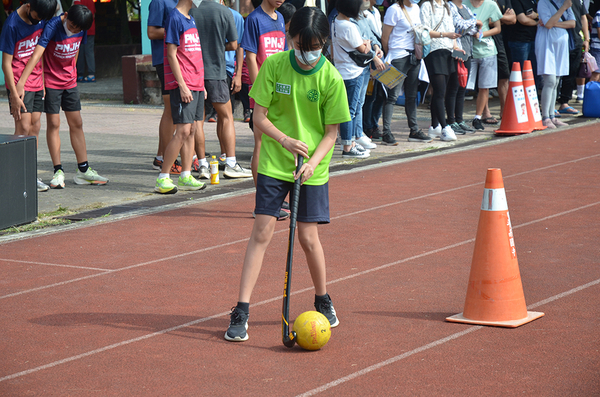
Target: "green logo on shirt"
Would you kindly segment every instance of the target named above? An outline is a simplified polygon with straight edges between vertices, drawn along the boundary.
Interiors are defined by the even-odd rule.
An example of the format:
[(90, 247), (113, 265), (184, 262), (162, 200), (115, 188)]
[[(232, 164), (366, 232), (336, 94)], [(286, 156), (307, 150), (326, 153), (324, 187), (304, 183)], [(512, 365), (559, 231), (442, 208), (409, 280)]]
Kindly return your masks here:
[(276, 83), (276, 92), (281, 94), (290, 95), (291, 93), (291, 85)]
[(307, 98), (312, 102), (317, 102), (319, 99), (319, 92), (316, 90), (312, 89), (307, 92)]

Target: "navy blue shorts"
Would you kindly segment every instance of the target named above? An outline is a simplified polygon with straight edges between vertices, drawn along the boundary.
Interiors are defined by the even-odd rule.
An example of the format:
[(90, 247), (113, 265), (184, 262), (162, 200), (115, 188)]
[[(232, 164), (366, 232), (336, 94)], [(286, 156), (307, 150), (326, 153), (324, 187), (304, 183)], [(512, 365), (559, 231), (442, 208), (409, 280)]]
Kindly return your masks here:
[[(298, 222), (312, 223), (316, 222), (322, 224), (330, 222), (329, 207), (328, 182), (323, 185), (316, 186), (308, 185), (302, 185), (300, 191), (300, 195), (297, 218)], [(266, 176), (259, 173), (257, 179), (257, 184), (255, 204), (255, 214), (261, 214), (279, 217), (281, 206), (287, 194), (293, 190), (293, 183)], [(290, 203), (293, 199), (294, 198), (290, 198)]]
[(63, 90), (61, 89), (53, 89), (47, 87), (44, 103), (44, 111), (48, 114), (59, 114), (61, 109), (66, 112), (77, 111), (81, 110), (80, 96), (77, 87)]

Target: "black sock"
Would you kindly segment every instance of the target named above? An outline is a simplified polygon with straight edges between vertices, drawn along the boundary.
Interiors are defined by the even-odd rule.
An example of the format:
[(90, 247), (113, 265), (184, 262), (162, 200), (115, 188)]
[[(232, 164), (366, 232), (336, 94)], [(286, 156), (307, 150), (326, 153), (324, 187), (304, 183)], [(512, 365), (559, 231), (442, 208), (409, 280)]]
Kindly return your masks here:
[(63, 170), (64, 173), (63, 167), (62, 169), (62, 164), (57, 164), (59, 165), (55, 165), (54, 168), (54, 173), (55, 173), (59, 170)]
[(249, 314), (249, 303), (245, 302), (238, 302), (236, 307), (243, 311), (244, 313)]
[(89, 165), (87, 161), (80, 163), (78, 163), (78, 167), (79, 171), (83, 173), (87, 172)]

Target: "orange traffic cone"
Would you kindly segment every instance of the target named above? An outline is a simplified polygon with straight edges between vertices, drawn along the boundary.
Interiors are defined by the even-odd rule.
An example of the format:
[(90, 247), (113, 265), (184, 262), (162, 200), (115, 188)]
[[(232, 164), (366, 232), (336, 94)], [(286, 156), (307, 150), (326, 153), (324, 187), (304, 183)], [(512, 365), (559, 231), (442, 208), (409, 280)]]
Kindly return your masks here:
[(509, 87), (509, 91), (506, 98), (500, 129), (495, 131), (495, 135), (511, 135), (524, 134), (532, 132), (533, 128), (530, 123), (527, 112), (527, 108), (520, 67), (519, 62), (514, 62), (510, 76)]
[(529, 119), (532, 125), (533, 130), (543, 130), (548, 128), (542, 124), (542, 119), (537, 94), (531, 62), (530, 60), (525, 60), (523, 68), (523, 88), (524, 86), (528, 115)]
[(500, 169), (488, 169), (481, 209), (464, 310), (462, 313), (446, 318), (447, 321), (474, 324), (508, 327), (514, 328), (541, 317), (544, 313), (527, 311), (522, 286), (511, 225), (501, 171)]

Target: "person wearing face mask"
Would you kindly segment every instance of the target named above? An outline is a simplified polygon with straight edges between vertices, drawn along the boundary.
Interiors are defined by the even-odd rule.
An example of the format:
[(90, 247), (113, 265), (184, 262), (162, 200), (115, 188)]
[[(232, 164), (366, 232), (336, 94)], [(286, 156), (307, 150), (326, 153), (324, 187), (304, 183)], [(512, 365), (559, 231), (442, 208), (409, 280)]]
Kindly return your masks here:
[(86, 40), (86, 30), (91, 26), (93, 19), (91, 12), (87, 7), (78, 4), (70, 7), (69, 11), (48, 21), (40, 38), (16, 86), (16, 90), (19, 95), (23, 92), (24, 86), (38, 61), (44, 56), (44, 82), (46, 95), (44, 102), (44, 109), (47, 121), (47, 141), (54, 168), (54, 175), (50, 183), (50, 188), (65, 188), (65, 176), (61, 161), (60, 148), (60, 110), (62, 106), (69, 126), (70, 140), (77, 159), (78, 169), (73, 180), (77, 184), (105, 185), (109, 180), (101, 176), (89, 166), (85, 139), (80, 111), (81, 105), (76, 79), (77, 78), (76, 61), (80, 44)]
[[(42, 63), (37, 63), (24, 87), (24, 97), (16, 95), (16, 85), (42, 33), (46, 23), (53, 15), (57, 0), (30, 0), (29, 2), (20, 6), (17, 10), (10, 14), (4, 23), (0, 37), (0, 51), (2, 51), (2, 68), (5, 78), (9, 101), (9, 110), (14, 119), (15, 125), (15, 135), (36, 136), (36, 147), (39, 139), (41, 113), (43, 109), (43, 90)], [(50, 187), (37, 178), (37, 191), (47, 191)]]
[[(318, 224), (330, 223), (328, 185), (330, 164), (339, 123), (350, 120), (343, 79), (334, 67), (321, 53), (330, 31), (325, 15), (316, 7), (303, 7), (294, 14), (290, 23), (289, 36), (295, 49), (273, 55), (264, 61), (250, 93), (255, 101), (254, 118), (255, 126), (263, 132), (258, 174), (255, 207), (256, 217), (244, 259), (237, 305), (232, 308), (229, 326), (224, 336), (227, 341), (240, 342), (248, 340), (248, 321), (251, 294), (258, 279), (266, 250), (272, 237), (281, 204), (294, 185), (295, 180), (300, 179), (301, 185), (297, 217), (298, 239), (304, 252), (315, 290), (314, 307), (329, 320), (331, 327), (339, 326), (338, 317), (327, 290), (325, 254), (319, 238)], [(298, 156), (303, 156), (305, 160), (298, 173), (295, 173)]]
[[(283, 0), (265, 0), (261, 2), (257, 2), (255, 10), (249, 14), (245, 21), (244, 30), (244, 34), (240, 45), (246, 52), (246, 63), (248, 71), (248, 79), (249, 87), (251, 87), (255, 80), (262, 65), (268, 57), (283, 51), (287, 51), (288, 47), (286, 40), (285, 22), (283, 16), (276, 10), (283, 4)], [(261, 150), (262, 136), (260, 129), (254, 127), (253, 120), (253, 116), (251, 116), (250, 123), (250, 128), (252, 129), (255, 143), (251, 162), (251, 173), (254, 179), (255, 186), (257, 182), (257, 172)], [(279, 220), (284, 220), (290, 217), (287, 208), (281, 208), (280, 213)], [(250, 107), (254, 109), (254, 102), (250, 97)]]

